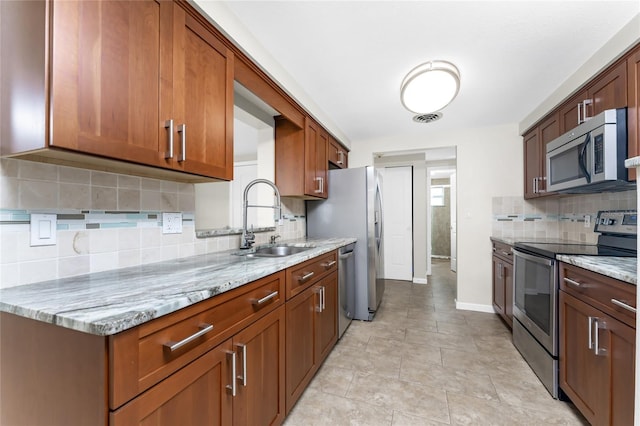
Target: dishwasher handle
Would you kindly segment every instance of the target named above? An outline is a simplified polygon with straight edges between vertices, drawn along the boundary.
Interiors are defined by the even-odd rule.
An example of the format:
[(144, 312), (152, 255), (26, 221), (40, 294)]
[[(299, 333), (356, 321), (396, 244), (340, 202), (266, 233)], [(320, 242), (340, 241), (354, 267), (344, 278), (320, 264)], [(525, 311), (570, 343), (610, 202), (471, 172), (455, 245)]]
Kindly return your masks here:
[(343, 254), (339, 254), (339, 259), (341, 260), (345, 260), (352, 256), (353, 256), (354, 252), (352, 251), (350, 251)]

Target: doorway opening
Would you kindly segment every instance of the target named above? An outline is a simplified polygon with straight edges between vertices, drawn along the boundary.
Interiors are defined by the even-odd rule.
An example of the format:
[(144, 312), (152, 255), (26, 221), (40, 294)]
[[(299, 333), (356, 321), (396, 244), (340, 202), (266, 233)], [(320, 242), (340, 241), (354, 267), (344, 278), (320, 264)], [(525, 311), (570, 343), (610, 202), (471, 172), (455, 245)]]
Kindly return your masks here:
[[(447, 239), (449, 247), (448, 259), (452, 271), (456, 271), (457, 259), (456, 253), (457, 241), (457, 213), (455, 207), (456, 196), (455, 185), (456, 155), (456, 147), (449, 147), (402, 151), (374, 152), (374, 167), (384, 175), (386, 169), (402, 167), (411, 167), (412, 173), (411, 183), (412, 187), (411, 196), (411, 237), (404, 240), (404, 248), (408, 244), (411, 248), (411, 256), (408, 260), (412, 274), (411, 282), (422, 284), (426, 284), (432, 272), (433, 238), (440, 239), (437, 235), (432, 238), (432, 226), (433, 228), (431, 193), (431, 171), (447, 171), (449, 203), (449, 224), (443, 226), (448, 226), (450, 231)], [(391, 188), (383, 182), (385, 190), (382, 195), (384, 203), (385, 195), (391, 191), (395, 194), (403, 188)], [(385, 246), (384, 257), (390, 256), (393, 251), (385, 234)], [(384, 211), (385, 223), (389, 222), (389, 215), (399, 208), (393, 206), (390, 211)], [(445, 187), (445, 183), (437, 181), (437, 176), (435, 182), (441, 187)]]

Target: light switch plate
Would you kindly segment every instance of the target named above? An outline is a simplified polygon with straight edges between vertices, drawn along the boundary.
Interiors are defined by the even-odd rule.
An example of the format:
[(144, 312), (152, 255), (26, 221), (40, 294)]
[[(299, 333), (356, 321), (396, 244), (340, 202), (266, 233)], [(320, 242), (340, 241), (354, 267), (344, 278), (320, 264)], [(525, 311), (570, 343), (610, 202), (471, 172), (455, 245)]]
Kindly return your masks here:
[(162, 213), (162, 218), (163, 234), (177, 234), (182, 233), (182, 213)]
[(591, 219), (590, 215), (585, 215), (584, 218), (584, 226), (585, 228), (589, 228), (591, 225)]
[(39, 246), (56, 245), (57, 241), (57, 214), (30, 214), (30, 246)]

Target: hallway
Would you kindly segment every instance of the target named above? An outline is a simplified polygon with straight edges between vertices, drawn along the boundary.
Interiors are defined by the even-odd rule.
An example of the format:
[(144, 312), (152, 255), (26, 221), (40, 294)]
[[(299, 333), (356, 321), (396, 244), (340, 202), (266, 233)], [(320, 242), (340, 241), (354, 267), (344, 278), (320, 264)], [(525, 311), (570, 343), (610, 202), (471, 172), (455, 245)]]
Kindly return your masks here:
[(284, 423), (288, 426), (319, 425), (475, 425), (587, 425), (571, 404), (553, 400), (512, 344), (509, 330), (495, 314), (455, 310), (455, 274), (449, 270), (449, 260), (433, 260), (433, 274), (426, 285), (402, 281), (387, 281), (386, 291), (380, 308), (373, 322), (354, 321), (315, 377)]

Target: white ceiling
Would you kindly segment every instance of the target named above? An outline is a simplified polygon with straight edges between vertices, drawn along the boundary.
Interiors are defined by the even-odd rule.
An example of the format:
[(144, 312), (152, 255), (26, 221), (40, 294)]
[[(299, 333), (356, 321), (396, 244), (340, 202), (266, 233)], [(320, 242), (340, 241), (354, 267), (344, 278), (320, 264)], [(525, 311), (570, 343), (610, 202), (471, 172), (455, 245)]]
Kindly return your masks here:
[[(520, 122), (539, 105), (589, 58), (640, 11), (640, 1), (624, 1), (409, 1), (230, 1), (224, 3), (280, 66), (281, 65), (340, 131), (352, 142), (391, 135), (415, 134), (466, 127), (478, 127)], [(399, 87), (404, 75), (416, 65), (431, 59), (443, 59), (455, 63), (461, 71), (462, 81), (459, 96), (443, 110), (444, 117), (435, 123), (419, 124), (412, 121), (413, 114), (403, 109), (399, 100)]]

